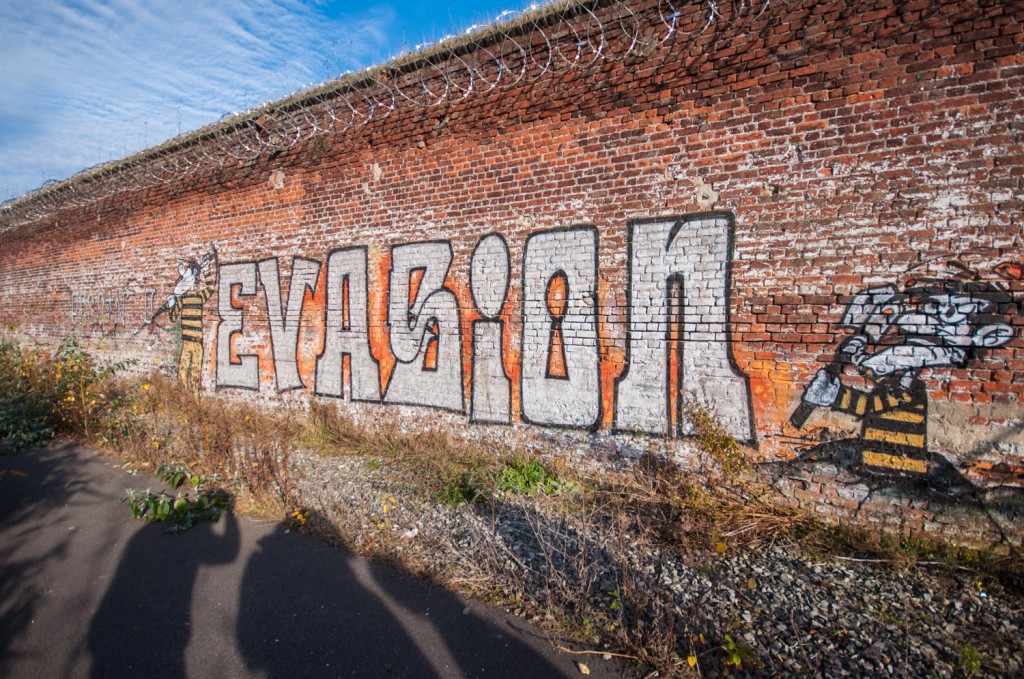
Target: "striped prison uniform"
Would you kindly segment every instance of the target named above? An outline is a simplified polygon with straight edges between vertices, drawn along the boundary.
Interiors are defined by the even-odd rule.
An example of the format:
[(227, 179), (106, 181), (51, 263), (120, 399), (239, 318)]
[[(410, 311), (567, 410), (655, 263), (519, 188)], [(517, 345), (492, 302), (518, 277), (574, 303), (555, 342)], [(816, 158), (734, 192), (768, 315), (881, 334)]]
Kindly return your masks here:
[(852, 414), (862, 419), (862, 460), (866, 466), (885, 470), (921, 474), (927, 474), (927, 395), (923, 382), (915, 379), (908, 390), (902, 386), (898, 377), (888, 377), (879, 381), (869, 393), (842, 385), (831, 410)]
[(181, 334), (182, 344), (179, 359), (179, 380), (183, 382), (194, 392), (198, 392), (201, 385), (201, 370), (203, 354), (203, 306), (213, 293), (216, 281), (216, 270), (212, 265), (207, 271), (203, 280), (192, 290), (180, 297), (169, 311), (171, 321), (181, 320)]

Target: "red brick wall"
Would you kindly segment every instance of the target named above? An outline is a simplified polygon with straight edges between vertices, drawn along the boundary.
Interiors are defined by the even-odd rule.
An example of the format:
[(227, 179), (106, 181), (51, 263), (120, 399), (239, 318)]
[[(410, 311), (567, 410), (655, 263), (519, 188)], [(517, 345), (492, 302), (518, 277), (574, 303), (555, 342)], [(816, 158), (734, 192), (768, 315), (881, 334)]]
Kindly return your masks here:
[[(569, 26), (606, 26), (602, 57), (531, 65), (520, 82), (426, 108), (400, 99), (391, 115), (337, 134), (327, 132), (278, 154), (210, 169), (144, 192), (130, 192), (0, 233), (0, 320), (27, 337), (50, 342), (71, 331), (90, 337), (112, 354), (177, 368), (181, 350), (166, 313), (146, 324), (176, 287), (179, 261), (216, 251), (217, 285), (203, 307), (202, 388), (270, 400), (344, 395), (338, 404), (364, 418), (388, 412), (421, 426), (445, 426), (479, 436), (606, 454), (652, 447), (687, 458), (685, 398), (711, 404), (732, 434), (751, 443), (750, 455), (777, 471), (790, 498), (825, 512), (979, 537), (995, 534), (981, 512), (954, 508), (951, 500), (977, 490), (1012, 534), (1022, 493), (1024, 364), (1021, 201), (1024, 178), (1024, 8), (1006, 2), (928, 2), (801, 2), (771, 5), (761, 14), (725, 1), (711, 23), (704, 3), (675, 3), (681, 15), (666, 22), (665, 2), (635, 2), (628, 22), (619, 3), (604, 3)], [(518, 36), (519, 45), (571, 44), (558, 23)], [(442, 71), (426, 66), (395, 78), (406, 86)], [(295, 257), (307, 277), (288, 307)], [(809, 391), (826, 406), (800, 408)], [(271, 295), (274, 261), (281, 295)], [(640, 33), (613, 30), (636, 20)], [(269, 327), (278, 300), (277, 335)], [(229, 332), (239, 312), (241, 333)]]

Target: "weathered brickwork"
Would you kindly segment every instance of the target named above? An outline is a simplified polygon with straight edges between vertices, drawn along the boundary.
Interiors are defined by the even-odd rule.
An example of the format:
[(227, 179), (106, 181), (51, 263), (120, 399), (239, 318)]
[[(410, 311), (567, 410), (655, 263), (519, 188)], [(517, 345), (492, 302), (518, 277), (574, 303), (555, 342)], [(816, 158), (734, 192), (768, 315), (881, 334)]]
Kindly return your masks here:
[[(607, 45), (607, 53), (627, 56), (532, 70), (515, 84), (429, 106), (409, 103), (340, 135), (326, 131), (275, 155), (225, 165), (0, 232), (0, 320), (24, 337), (50, 343), (71, 331), (101, 343), (109, 355), (138, 357), (146, 368), (164, 363), (203, 389), (270, 401), (328, 397), (361, 419), (391, 414), (414, 427), (436, 426), (520, 445), (558, 445), (596, 457), (651, 447), (687, 459), (688, 399), (711, 405), (726, 429), (775, 472), (789, 497), (822, 513), (981, 539), (1003, 532), (1020, 537), (1024, 493), (1024, 349), (1022, 216), (1024, 172), (1024, 6), (1003, 2), (791, 2), (754, 13), (747, 3), (718, 2), (721, 17), (709, 17), (705, 3), (675, 2), (672, 39), (666, 38), (664, 2), (639, 0), (625, 18), (618, 3), (591, 3), (587, 21), (636, 22), (635, 45)], [(441, 66), (427, 64), (398, 76), (431, 83)], [(524, 32), (519, 42), (541, 44), (559, 30)], [(187, 310), (201, 309), (202, 325), (189, 336)]]

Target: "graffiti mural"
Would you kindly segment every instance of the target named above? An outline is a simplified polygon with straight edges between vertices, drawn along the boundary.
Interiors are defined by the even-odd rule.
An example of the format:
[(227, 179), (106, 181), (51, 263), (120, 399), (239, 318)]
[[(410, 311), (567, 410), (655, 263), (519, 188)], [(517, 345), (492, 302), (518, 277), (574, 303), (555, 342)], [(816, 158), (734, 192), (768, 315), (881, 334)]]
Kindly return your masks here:
[(754, 439), (748, 380), (732, 360), (728, 333), (729, 291), (733, 222), (729, 213), (712, 213), (677, 219), (633, 222), (630, 226), (629, 237), (627, 324), (627, 364), (616, 384), (615, 428), (674, 435), (691, 433), (684, 407), (685, 398), (696, 398), (708, 405), (713, 405), (727, 432), (741, 442)]
[[(893, 478), (918, 479), (946, 489), (962, 489), (971, 486), (942, 455), (929, 451), (928, 436), (929, 403), (922, 372), (970, 367), (985, 351), (1006, 345), (1015, 335), (1011, 322), (1018, 308), (1006, 284), (985, 278), (965, 266), (952, 262), (953, 275), (912, 277), (899, 287), (893, 284), (866, 289), (855, 295), (845, 310), (841, 325), (853, 332), (840, 343), (830, 364), (819, 370), (803, 392), (802, 399), (789, 420), (794, 427), (801, 430), (817, 408), (850, 415), (861, 423), (858, 436), (817, 446), (809, 452), (814, 459), (824, 456), (860, 473)], [(1007, 280), (1020, 279), (1019, 264), (1003, 263), (992, 271)]]
[(198, 260), (188, 259), (178, 263), (178, 278), (173, 289), (164, 302), (146, 321), (147, 326), (154, 324), (157, 318), (166, 312), (172, 322), (180, 322), (181, 332), (181, 346), (178, 359), (178, 377), (193, 393), (201, 389), (201, 370), (203, 363), (203, 306), (215, 290), (217, 274), (217, 249), (212, 248)]
[(328, 257), (326, 295), (326, 327), (323, 353), (317, 358), (314, 394), (340, 398), (345, 395), (343, 370), (344, 358), (348, 357), (349, 397), (353, 401), (379, 402), (381, 398), (380, 369), (371, 349), (368, 292), (368, 255), (366, 247), (355, 247), (332, 251)]
[[(259, 390), (261, 381), (260, 356), (236, 350), (236, 340), (246, 332), (242, 299), (264, 293), (277, 389), (309, 388), (318, 395), (368, 402), (422, 406), (468, 414), (471, 422), (508, 425), (515, 420), (546, 426), (594, 429), (610, 421), (615, 428), (681, 437), (690, 433), (682, 411), (683, 394), (692, 394), (717, 407), (732, 434), (745, 441), (754, 440), (747, 378), (734, 366), (728, 347), (728, 291), (733, 219), (728, 213), (708, 213), (697, 216), (631, 223), (629, 259), (627, 360), (616, 384), (603, 384), (598, 291), (598, 229), (588, 226), (536, 231), (525, 238), (522, 257), (519, 348), (515, 373), (509, 371), (507, 324), (515, 310), (506, 308), (513, 277), (509, 245), (499, 233), (481, 236), (471, 254), (467, 273), (469, 300), (461, 301), (449, 283), (454, 259), (450, 241), (427, 241), (392, 246), (384, 281), (370, 275), (368, 248), (359, 246), (331, 251), (326, 266), (322, 347), (312, 375), (299, 374), (298, 335), (306, 294), (316, 292), (321, 265), (316, 260), (294, 258), (286, 306), (277, 259), (220, 265), (216, 373), (217, 387)], [(387, 289), (385, 333), (375, 344), (370, 311), (370, 290)], [(463, 339), (462, 315), (466, 301), (475, 316)], [(518, 404), (513, 397), (513, 373), (518, 380)], [(387, 372), (379, 360), (383, 351), (389, 358)]]
[[(73, 322), (122, 328), (136, 307), (145, 311), (142, 329), (156, 327), (162, 315), (180, 323), (179, 379), (193, 390), (200, 389), (204, 350), (203, 306), (217, 293), (212, 367), (215, 387), (279, 393), (296, 390), (356, 402), (424, 407), (460, 414), (477, 424), (508, 425), (519, 422), (547, 427), (639, 433), (675, 438), (693, 435), (687, 403), (710, 407), (728, 435), (756, 446), (750, 379), (732, 357), (730, 320), (734, 217), (726, 211), (634, 220), (626, 224), (622, 295), (601, 287), (618, 277), (601, 271), (601, 230), (587, 225), (532, 231), (517, 251), (499, 232), (480, 235), (470, 252), (458, 255), (448, 240), (397, 243), (385, 248), (350, 246), (329, 251), (325, 262), (295, 255), (288, 268), (279, 258), (220, 263), (214, 246), (197, 259), (181, 259), (174, 287), (155, 310), (156, 289), (124, 288), (123, 292), (72, 294)], [(789, 421), (809, 446), (785, 467), (825, 461), (883, 483), (920, 483), (956, 496), (978, 489), (959, 470), (968, 467), (929, 446), (930, 391), (943, 372), (972, 369), (987, 352), (1007, 346), (1016, 336), (1020, 263), (987, 264), (983, 274), (956, 260), (939, 270), (933, 261), (896, 282), (860, 289), (846, 304), (839, 325), (847, 333), (834, 349), (834, 358), (807, 381)], [(951, 428), (943, 418), (938, 448), (947, 451)]]
[[(530, 232), (523, 244), (517, 304), (508, 305), (514, 277), (509, 243), (497, 232), (479, 237), (464, 272), (453, 272), (454, 250), (449, 240), (396, 244), (370, 264), (370, 248), (356, 245), (331, 251), (324, 268), (319, 260), (295, 257), (286, 277), (277, 258), (219, 264), (215, 375), (216, 387), (259, 390), (272, 379), (276, 391), (307, 389), (317, 395), (373, 403), (422, 406), (467, 415), (473, 423), (508, 425), (517, 421), (553, 427), (639, 431), (673, 437), (691, 434), (682, 404), (693, 396), (716, 409), (731, 434), (744, 441), (754, 441), (747, 377), (733, 363), (729, 346), (729, 282), (733, 221), (730, 213), (705, 214), (639, 221), (629, 224), (625, 361), (610, 365), (600, 337), (599, 232), (595, 226), (579, 226)], [(165, 308), (188, 308), (189, 342), (202, 341), (192, 323), (211, 292), (200, 284), (216, 254), (209, 254), (194, 266), (181, 266), (179, 283)], [(266, 320), (247, 326), (248, 300), (265, 306)], [(300, 333), (304, 325), (321, 336), (305, 340), (306, 354), (300, 358)], [(190, 344), (183, 365), (190, 366), (202, 357)], [(467, 286), (456, 288), (458, 276), (465, 276)], [(319, 347), (318, 355), (308, 356), (309, 347)], [(319, 299), (307, 312), (306, 301)]]
[(600, 373), (597, 325), (597, 230), (591, 226), (536, 233), (529, 235), (525, 245), (523, 278), (522, 385), (522, 417), (527, 422), (552, 426), (595, 427), (601, 415)]

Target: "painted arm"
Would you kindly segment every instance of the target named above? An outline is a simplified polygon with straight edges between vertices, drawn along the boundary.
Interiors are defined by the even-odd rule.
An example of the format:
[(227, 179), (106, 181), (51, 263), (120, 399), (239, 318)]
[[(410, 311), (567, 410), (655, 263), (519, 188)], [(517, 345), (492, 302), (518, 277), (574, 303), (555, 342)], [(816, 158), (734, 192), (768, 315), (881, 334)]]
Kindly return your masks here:
[(840, 381), (840, 377), (847, 364), (858, 364), (863, 358), (863, 352), (868, 340), (864, 335), (854, 335), (843, 342), (830, 364), (816, 373), (815, 377), (805, 390), (801, 402), (790, 418), (790, 423), (797, 429), (802, 428), (812, 413), (819, 407), (828, 407), (833, 405), (844, 387)]
[(215, 248), (211, 247), (211, 251), (202, 257), (200, 269), (203, 279), (197, 293), (203, 304), (207, 301), (213, 293), (216, 288), (217, 274), (217, 254)]
[(175, 321), (180, 310), (178, 299), (175, 295), (170, 294), (164, 304), (159, 307), (149, 319), (144, 322), (144, 325), (152, 325), (158, 317), (163, 313), (167, 313), (171, 321)]

